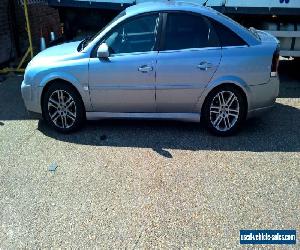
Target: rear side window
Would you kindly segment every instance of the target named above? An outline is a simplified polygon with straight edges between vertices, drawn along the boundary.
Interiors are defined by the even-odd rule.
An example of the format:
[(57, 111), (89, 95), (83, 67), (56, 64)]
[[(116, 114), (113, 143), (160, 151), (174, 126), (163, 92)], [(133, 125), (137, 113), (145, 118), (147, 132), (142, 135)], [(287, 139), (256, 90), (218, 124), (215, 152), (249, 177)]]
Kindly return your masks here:
[(165, 36), (163, 50), (176, 50), (192, 48), (219, 47), (219, 42), (218, 37), (215, 32), (213, 28), (206, 19), (199, 15), (195, 15), (187, 13), (168, 13), (165, 31)]
[(222, 24), (214, 20), (211, 20), (210, 18), (210, 20), (218, 35), (222, 46), (240, 46), (247, 45), (247, 43), (235, 33), (231, 30)]

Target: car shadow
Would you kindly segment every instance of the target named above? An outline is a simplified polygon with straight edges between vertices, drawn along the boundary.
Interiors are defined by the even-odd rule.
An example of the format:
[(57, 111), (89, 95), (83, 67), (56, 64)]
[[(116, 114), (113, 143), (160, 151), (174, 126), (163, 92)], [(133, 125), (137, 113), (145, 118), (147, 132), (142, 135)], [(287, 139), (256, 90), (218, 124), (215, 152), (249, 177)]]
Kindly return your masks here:
[(2, 124), (3, 125), (4, 125), (6, 120), (32, 120), (38, 118), (35, 116), (30, 115), (28, 111), (26, 109), (24, 103), (22, 99), (20, 87), (23, 77), (21, 76), (9, 76), (5, 81), (1, 82), (0, 87), (0, 120)]
[(87, 122), (87, 125), (81, 130), (71, 134), (62, 134), (55, 131), (48, 127), (42, 119), (38, 122), (38, 128), (44, 135), (58, 140), (77, 144), (98, 146), (101, 147), (124, 147), (151, 148), (159, 154), (168, 158), (172, 157), (169, 149), (191, 150), (193, 151), (204, 150), (227, 151), (273, 152), (300, 152), (300, 135), (299, 131), (300, 123), (300, 110), (287, 105), (277, 103), (272, 111), (260, 118), (254, 118), (247, 121), (241, 130), (237, 135), (229, 137), (218, 137), (209, 134), (203, 126), (196, 123), (190, 123), (170, 121), (105, 120), (99, 121)]

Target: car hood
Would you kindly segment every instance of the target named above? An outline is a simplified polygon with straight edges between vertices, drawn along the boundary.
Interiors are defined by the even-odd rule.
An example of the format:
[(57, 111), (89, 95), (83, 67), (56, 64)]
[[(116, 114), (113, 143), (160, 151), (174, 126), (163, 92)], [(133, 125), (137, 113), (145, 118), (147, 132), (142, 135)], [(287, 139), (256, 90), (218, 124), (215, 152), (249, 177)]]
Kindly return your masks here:
[(62, 61), (75, 59), (81, 57), (83, 53), (77, 51), (78, 45), (80, 44), (80, 40), (75, 42), (65, 43), (60, 45), (54, 46), (44, 50), (39, 53), (33, 58), (29, 64), (33, 65), (38, 63), (39, 65), (56, 61)]

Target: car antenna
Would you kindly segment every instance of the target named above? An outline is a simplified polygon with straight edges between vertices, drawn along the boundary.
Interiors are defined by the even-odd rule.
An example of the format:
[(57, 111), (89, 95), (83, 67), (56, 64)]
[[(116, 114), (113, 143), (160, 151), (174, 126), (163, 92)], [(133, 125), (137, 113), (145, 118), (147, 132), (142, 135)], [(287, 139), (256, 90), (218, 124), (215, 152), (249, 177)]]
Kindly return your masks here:
[(203, 6), (207, 6), (206, 5), (208, 1), (209, 0), (206, 0), (203, 4)]

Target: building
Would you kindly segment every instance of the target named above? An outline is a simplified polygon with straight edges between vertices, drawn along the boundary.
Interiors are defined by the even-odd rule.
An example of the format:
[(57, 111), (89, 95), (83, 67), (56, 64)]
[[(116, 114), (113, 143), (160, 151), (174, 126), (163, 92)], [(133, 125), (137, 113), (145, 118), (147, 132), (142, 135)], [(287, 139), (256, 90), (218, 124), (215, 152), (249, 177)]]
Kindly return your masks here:
[[(10, 62), (22, 57), (25, 52), (29, 44), (25, 24), (24, 7), (23, 0), (1, 0), (0, 3), (0, 65), (5, 66)], [(28, 0), (28, 11), (31, 28), (34, 51), (36, 53), (38, 52), (39, 48), (41, 34), (46, 38), (46, 42), (49, 41), (49, 35), (51, 31), (55, 31), (56, 35), (60, 35), (60, 22), (59, 15), (57, 10), (48, 6), (47, 0)]]

